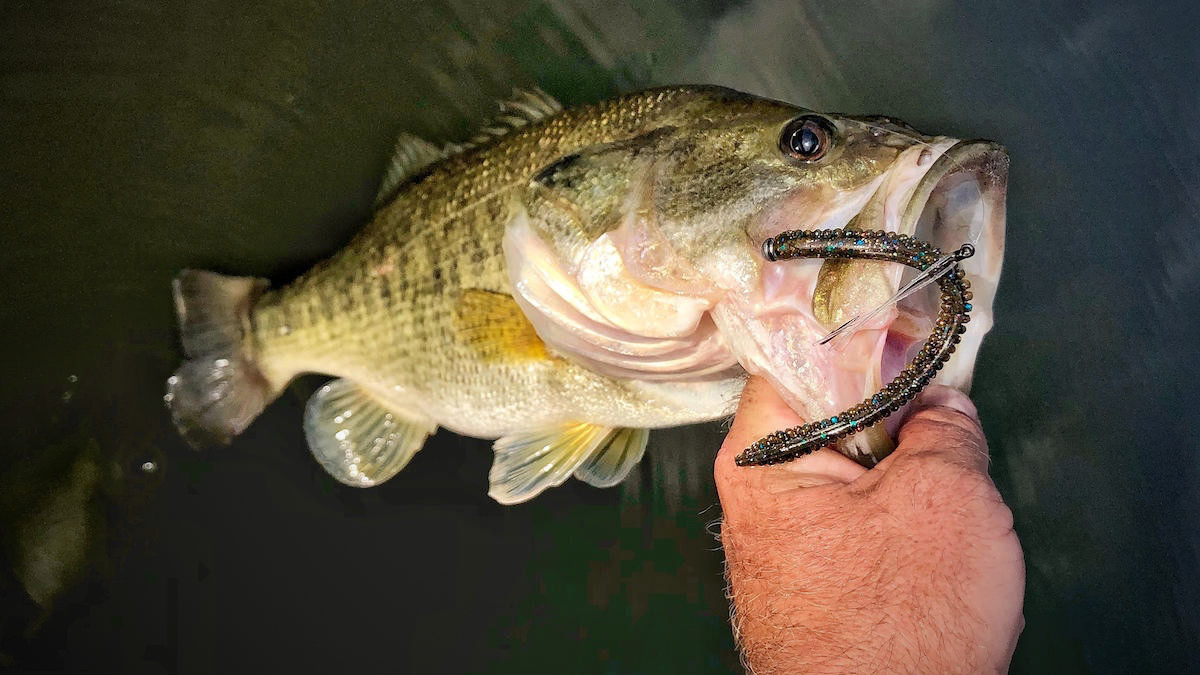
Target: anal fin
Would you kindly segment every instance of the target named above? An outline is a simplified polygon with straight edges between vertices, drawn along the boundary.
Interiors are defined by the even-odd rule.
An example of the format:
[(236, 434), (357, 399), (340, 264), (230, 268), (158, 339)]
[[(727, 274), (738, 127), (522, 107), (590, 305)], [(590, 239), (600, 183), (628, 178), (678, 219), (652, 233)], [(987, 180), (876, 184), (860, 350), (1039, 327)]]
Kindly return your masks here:
[(304, 432), (313, 456), (331, 476), (344, 484), (356, 487), (370, 487), (388, 480), (402, 469), (423, 445), (427, 437), (436, 430), (436, 423), (419, 413), (389, 409), (380, 400), (349, 380), (337, 379), (321, 387), (307, 402), (304, 419)]
[(489, 496), (502, 504), (517, 504), (531, 499), (550, 487), (559, 486), (572, 475), (595, 487), (610, 487), (620, 482), (641, 458), (648, 438), (648, 431), (644, 429), (613, 428), (591, 424), (570, 422), (503, 436), (494, 443), (495, 456), (489, 475)]

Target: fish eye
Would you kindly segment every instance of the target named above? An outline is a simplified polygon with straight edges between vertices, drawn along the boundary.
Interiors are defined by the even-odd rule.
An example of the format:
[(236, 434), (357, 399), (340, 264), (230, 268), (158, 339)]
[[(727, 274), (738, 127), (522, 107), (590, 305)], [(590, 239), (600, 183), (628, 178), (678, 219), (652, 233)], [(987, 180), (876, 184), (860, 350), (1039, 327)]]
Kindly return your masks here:
[(833, 134), (830, 124), (824, 118), (812, 115), (797, 118), (791, 121), (784, 127), (780, 140), (780, 147), (784, 153), (797, 160), (805, 162), (812, 162), (818, 160), (826, 154), (833, 142)]

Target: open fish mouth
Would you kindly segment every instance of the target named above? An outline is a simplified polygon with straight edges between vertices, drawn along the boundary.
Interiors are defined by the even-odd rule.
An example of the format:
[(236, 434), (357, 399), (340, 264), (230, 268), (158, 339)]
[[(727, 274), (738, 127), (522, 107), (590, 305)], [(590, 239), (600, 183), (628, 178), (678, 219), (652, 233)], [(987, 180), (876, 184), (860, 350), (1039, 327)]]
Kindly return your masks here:
[[(941, 154), (914, 187), (894, 231), (928, 242), (948, 253), (967, 242), (975, 246), (976, 254), (961, 263), (972, 285), (973, 300), (972, 323), (954, 357), (939, 374), (935, 382), (967, 391), (969, 387), (980, 343), (993, 323), (993, 304), (1004, 253), (1006, 207), (1005, 202), (1009, 160), (1003, 147), (990, 141), (969, 140), (955, 143)], [(936, 314), (937, 294), (917, 294), (899, 304), (897, 318), (888, 330), (880, 372), (885, 383), (895, 376), (928, 334), (927, 323)]]
[[(990, 141), (970, 140), (957, 142), (943, 141), (918, 150), (916, 164), (929, 164), (928, 170), (913, 184), (902, 210), (884, 209), (879, 213), (863, 212), (849, 227), (895, 231), (932, 244), (948, 253), (967, 243), (974, 245), (975, 255), (961, 263), (972, 286), (972, 321), (955, 354), (933, 381), (968, 392), (981, 342), (993, 323), (993, 305), (1004, 253), (1008, 157), (1003, 147)], [(902, 300), (878, 328), (883, 330), (882, 348), (878, 350), (878, 379), (871, 373), (864, 379), (861, 398), (871, 397), (873, 391), (895, 378), (923, 345), (937, 318), (939, 289), (932, 285)], [(841, 441), (840, 450), (870, 466), (890, 453), (900, 415), (893, 415), (880, 429)], [(906, 282), (916, 271), (892, 266), (897, 287)], [(895, 204), (897, 194), (888, 194), (881, 188), (881, 197)], [(940, 147), (946, 147), (935, 160), (931, 157)], [(875, 223), (865, 216), (876, 215)]]
[[(834, 259), (826, 260), (763, 262), (761, 291), (713, 307), (713, 317), (747, 371), (765, 377), (803, 420), (825, 419), (869, 398), (898, 374), (922, 346), (937, 320), (939, 296), (936, 284), (911, 295), (828, 344), (821, 344), (828, 333), (852, 318), (868, 315), (917, 272), (901, 265), (881, 261)], [(826, 213), (817, 221), (772, 219), (778, 229), (762, 233), (771, 237), (789, 229), (842, 229), (897, 232), (931, 243), (947, 253), (971, 242), (977, 254), (962, 263), (973, 292), (972, 320), (954, 356), (933, 381), (967, 391), (981, 340), (992, 324), (992, 307), (1003, 256), (1008, 158), (1003, 148), (992, 142), (938, 138), (907, 148), (868, 194), (863, 194), (851, 213)], [(892, 451), (897, 416), (839, 441), (838, 450), (867, 466), (872, 465)]]

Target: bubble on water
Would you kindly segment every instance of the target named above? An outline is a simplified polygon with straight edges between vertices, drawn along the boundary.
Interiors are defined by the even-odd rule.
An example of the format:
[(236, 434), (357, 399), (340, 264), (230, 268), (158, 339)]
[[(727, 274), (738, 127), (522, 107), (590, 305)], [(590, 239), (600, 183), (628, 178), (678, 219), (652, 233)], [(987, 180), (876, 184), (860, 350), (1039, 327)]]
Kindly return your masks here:
[(72, 400), (74, 393), (74, 386), (78, 381), (78, 376), (74, 374), (69, 374), (66, 378), (68, 386), (61, 396), (61, 400), (65, 403), (69, 402)]
[(157, 472), (158, 466), (155, 462), (151, 461), (146, 461), (141, 464), (141, 470), (146, 473), (152, 473)]

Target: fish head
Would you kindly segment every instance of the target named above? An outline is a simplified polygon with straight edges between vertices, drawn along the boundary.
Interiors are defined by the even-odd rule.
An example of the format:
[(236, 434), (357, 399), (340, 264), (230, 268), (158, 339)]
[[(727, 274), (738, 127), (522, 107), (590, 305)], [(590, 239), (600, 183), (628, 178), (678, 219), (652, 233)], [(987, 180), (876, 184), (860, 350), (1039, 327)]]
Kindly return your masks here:
[[(978, 253), (963, 263), (974, 293), (972, 321), (954, 357), (936, 381), (967, 390), (979, 344), (991, 324), (991, 308), (1003, 254), (1007, 155), (994, 143), (923, 135), (900, 121), (882, 117), (823, 114), (770, 100), (719, 97), (699, 100), (638, 137), (581, 155), (552, 173), (541, 207), (525, 210), (505, 239), (516, 298), (548, 344), (598, 370), (635, 380), (725, 377), (735, 368), (765, 377), (803, 419), (825, 418), (869, 398), (899, 372), (932, 331), (938, 308), (936, 285), (879, 313), (842, 339), (819, 344), (832, 329), (887, 302), (904, 280), (907, 268), (896, 263), (851, 259), (766, 261), (762, 242), (785, 231), (851, 229), (902, 232), (950, 251), (970, 241)], [(840, 442), (842, 452), (869, 465), (892, 449), (887, 430), (879, 425)], [(530, 274), (530, 257), (549, 260), (541, 274)]]

